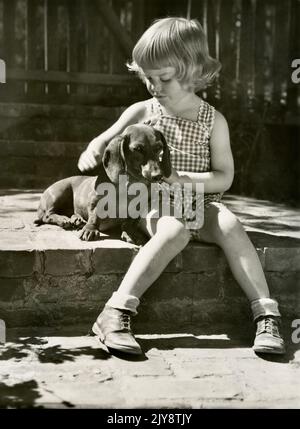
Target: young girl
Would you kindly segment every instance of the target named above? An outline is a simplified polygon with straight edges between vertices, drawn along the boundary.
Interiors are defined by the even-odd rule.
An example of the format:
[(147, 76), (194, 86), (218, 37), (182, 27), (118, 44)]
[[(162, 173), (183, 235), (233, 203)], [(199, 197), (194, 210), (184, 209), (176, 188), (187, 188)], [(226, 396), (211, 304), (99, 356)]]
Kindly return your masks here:
[(263, 353), (276, 353), (281, 354), (285, 352), (284, 342), (278, 330), (280, 318), (277, 302), (270, 298), (268, 286), (256, 251), (239, 221), (221, 201), (222, 194), (230, 188), (234, 174), (234, 169), (227, 122), (223, 116), (195, 93), (210, 83), (220, 69), (220, 64), (209, 56), (206, 38), (199, 21), (180, 18), (164, 18), (156, 21), (140, 38), (133, 50), (133, 62), (127, 66), (132, 71), (136, 72), (145, 84), (152, 98), (134, 104), (126, 109), (114, 125), (94, 139), (80, 157), (78, 165), (81, 171), (86, 171), (96, 166), (100, 161), (107, 143), (116, 135), (122, 133), (128, 125), (136, 123), (149, 123), (162, 132), (173, 151), (171, 158), (173, 169), (170, 177), (164, 179), (168, 184), (203, 183), (205, 192), (204, 209), (204, 226), (199, 230), (189, 230), (185, 221), (171, 216), (158, 216), (153, 211), (140, 221), (140, 228), (151, 237), (134, 259), (118, 289), (108, 301), (93, 326), (93, 330), (108, 348), (139, 355), (141, 350), (130, 329), (130, 316), (135, 315), (142, 295), (160, 275), (171, 260), (193, 239), (208, 243), (215, 243), (223, 249), (234, 276), (249, 300), (257, 328), (253, 351)]

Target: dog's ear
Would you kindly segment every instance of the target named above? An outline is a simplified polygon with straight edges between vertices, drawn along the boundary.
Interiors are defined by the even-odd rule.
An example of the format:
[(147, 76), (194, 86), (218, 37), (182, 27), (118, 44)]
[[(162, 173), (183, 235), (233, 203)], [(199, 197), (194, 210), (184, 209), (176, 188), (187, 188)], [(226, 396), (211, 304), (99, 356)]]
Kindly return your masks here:
[(167, 178), (171, 175), (172, 168), (171, 166), (170, 151), (168, 145), (164, 136), (163, 133), (157, 130), (155, 130), (156, 135), (158, 140), (161, 140), (163, 144), (163, 148), (162, 165), (163, 176)]
[(102, 160), (105, 170), (110, 180), (114, 183), (118, 183), (119, 179), (119, 175), (126, 174), (126, 164), (124, 152), (125, 148), (124, 147), (128, 139), (128, 136), (118, 135), (110, 141), (104, 152)]

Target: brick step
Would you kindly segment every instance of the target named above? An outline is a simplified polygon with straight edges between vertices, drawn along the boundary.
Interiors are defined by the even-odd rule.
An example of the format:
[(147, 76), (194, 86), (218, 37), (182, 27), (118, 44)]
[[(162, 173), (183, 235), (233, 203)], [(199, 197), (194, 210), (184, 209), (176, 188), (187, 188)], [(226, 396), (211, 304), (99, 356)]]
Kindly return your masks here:
[(53, 105), (33, 104), (11, 103), (0, 103), (0, 139), (13, 140), (60, 141), (83, 141), (87, 142), (110, 126), (120, 115), (123, 108), (119, 107), (104, 107), (72, 105)]
[[(137, 252), (137, 248), (119, 240), (117, 235), (95, 242), (81, 242), (74, 231), (65, 231), (55, 226), (34, 226), (33, 222), (40, 194), (36, 192), (5, 191), (0, 198), (0, 318), (4, 319), (9, 327), (20, 326), (49, 326), (90, 323), (95, 317), (111, 294), (116, 289)], [(172, 325), (174, 329), (182, 329), (185, 325), (219, 323), (246, 323), (250, 317), (249, 305), (243, 293), (231, 275), (222, 251), (218, 247), (193, 242), (168, 265), (164, 272), (143, 297), (139, 314), (135, 319), (136, 327), (149, 331)], [(300, 311), (299, 280), (300, 254), (296, 212), (277, 205), (269, 205), (265, 202), (228, 196), (226, 202), (238, 215), (249, 230), (249, 235), (256, 248), (268, 280), (272, 296), (280, 300), (282, 314), (290, 319), (299, 318)], [(264, 224), (263, 229), (259, 229), (260, 222)], [(271, 220), (268, 225), (267, 212)]]
[[(119, 284), (136, 252), (117, 240), (106, 240), (101, 247), (81, 249), (13, 250), (0, 250), (0, 314), (9, 326), (52, 326), (58, 324), (68, 324), (85, 323), (93, 319)], [(145, 325), (176, 325), (177, 329), (183, 324), (203, 324), (214, 322), (230, 323), (235, 320), (246, 321), (250, 316), (247, 301), (229, 271), (222, 255), (218, 248), (192, 243), (172, 262), (144, 296), (136, 322)], [(290, 259), (283, 264), (282, 255), (287, 249), (275, 249), (267, 248), (260, 256), (267, 257), (264, 268), (272, 295), (280, 300), (282, 313), (292, 319), (299, 317), (299, 272), (289, 271), (288, 262), (299, 257), (295, 249), (289, 250)], [(52, 232), (47, 240), (55, 240)]]

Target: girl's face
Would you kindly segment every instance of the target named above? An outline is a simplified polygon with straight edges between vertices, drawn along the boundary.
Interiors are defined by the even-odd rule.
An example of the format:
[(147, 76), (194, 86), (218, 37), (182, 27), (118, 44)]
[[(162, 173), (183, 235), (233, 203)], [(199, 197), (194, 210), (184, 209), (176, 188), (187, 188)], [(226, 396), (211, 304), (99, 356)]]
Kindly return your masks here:
[(175, 77), (175, 68), (170, 66), (158, 69), (145, 69), (141, 70), (141, 74), (142, 78), (146, 85), (147, 89), (151, 95), (158, 99), (158, 100), (162, 105), (180, 101), (183, 97), (190, 93)]

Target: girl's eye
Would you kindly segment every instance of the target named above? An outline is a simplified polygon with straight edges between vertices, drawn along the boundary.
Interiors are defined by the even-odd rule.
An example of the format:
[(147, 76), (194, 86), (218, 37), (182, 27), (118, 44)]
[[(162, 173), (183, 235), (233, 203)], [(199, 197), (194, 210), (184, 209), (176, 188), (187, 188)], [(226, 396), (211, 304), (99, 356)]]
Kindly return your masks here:
[(162, 79), (161, 77), (161, 82), (166, 83), (166, 82), (170, 82), (172, 80), (170, 79)]

